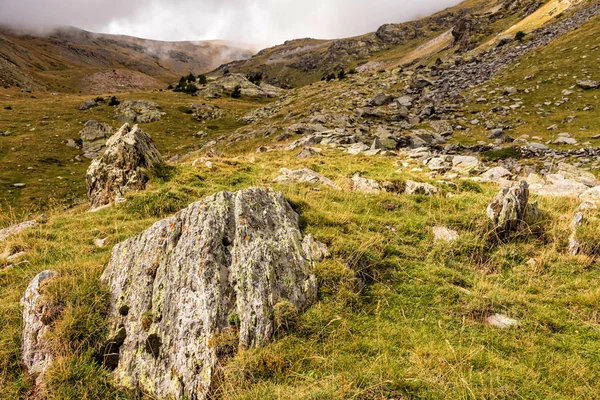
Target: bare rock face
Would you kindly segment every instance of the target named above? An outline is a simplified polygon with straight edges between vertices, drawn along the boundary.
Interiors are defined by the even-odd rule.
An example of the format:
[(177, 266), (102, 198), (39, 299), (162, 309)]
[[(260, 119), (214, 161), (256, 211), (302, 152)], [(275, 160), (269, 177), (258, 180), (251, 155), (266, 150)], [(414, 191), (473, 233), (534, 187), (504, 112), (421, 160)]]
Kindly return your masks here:
[(43, 271), (36, 276), (31, 282), (25, 292), (21, 300), (21, 304), (23, 308), (22, 359), (30, 375), (36, 378), (38, 383), (40, 383), (40, 378), (52, 361), (52, 354), (49, 350), (44, 337), (48, 327), (56, 315), (56, 308), (44, 300), (40, 288), (42, 283), (54, 277), (57, 273), (53, 271)]
[(110, 125), (91, 120), (85, 124), (83, 129), (80, 131), (80, 135), (82, 142), (82, 149), (86, 158), (93, 159), (99, 156), (105, 148), (107, 139), (113, 134), (113, 129)]
[(162, 162), (161, 157), (151, 138), (136, 125), (132, 129), (126, 124), (106, 142), (107, 148), (104, 154), (99, 158), (94, 160), (87, 171), (87, 181), (88, 195), (90, 206), (94, 208), (108, 204), (130, 191), (144, 189), (149, 179), (147, 170)]
[(209, 121), (219, 119), (225, 117), (225, 111), (218, 106), (203, 104), (199, 104), (193, 103), (191, 107), (193, 111), (193, 116), (199, 121)]
[(527, 220), (528, 212), (531, 214), (537, 214), (537, 204), (528, 205), (529, 195), (529, 190), (527, 182), (521, 181), (507, 188), (503, 188), (495, 198), (489, 205), (487, 209), (487, 214), (492, 221), (496, 230), (500, 232), (508, 233), (516, 230)]
[(269, 342), (275, 329), (273, 313), (283, 304), (301, 311), (316, 299), (317, 285), (313, 270), (313, 262), (326, 255), (327, 250), (310, 236), (303, 237), (298, 226), (299, 218), (281, 194), (269, 189), (253, 188), (233, 193), (221, 192), (193, 204), (170, 218), (158, 222), (140, 235), (115, 246), (111, 260), (101, 280), (110, 287), (111, 297), (110, 315), (114, 326), (114, 333), (110, 340), (106, 362), (115, 366), (114, 376), (120, 384), (130, 388), (138, 388), (158, 398), (205, 399), (209, 394), (220, 355), (215, 343), (223, 332), (239, 331), (239, 347), (262, 346)]

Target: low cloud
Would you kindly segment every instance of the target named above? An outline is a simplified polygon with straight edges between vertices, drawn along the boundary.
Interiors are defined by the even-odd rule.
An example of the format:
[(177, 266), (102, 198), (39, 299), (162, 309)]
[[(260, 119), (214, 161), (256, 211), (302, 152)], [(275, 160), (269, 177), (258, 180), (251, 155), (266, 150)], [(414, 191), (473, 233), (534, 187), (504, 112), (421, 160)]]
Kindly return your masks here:
[(304, 37), (327, 38), (337, 38), (358, 35), (372, 31), (384, 23), (396, 23), (418, 18), (459, 3), (459, 0), (303, 0), (127, 0), (0, 0), (0, 24), (30, 30), (43, 31), (62, 26), (73, 26), (92, 31), (127, 35), (167, 41), (221, 39), (263, 45), (272, 45), (291, 39)]

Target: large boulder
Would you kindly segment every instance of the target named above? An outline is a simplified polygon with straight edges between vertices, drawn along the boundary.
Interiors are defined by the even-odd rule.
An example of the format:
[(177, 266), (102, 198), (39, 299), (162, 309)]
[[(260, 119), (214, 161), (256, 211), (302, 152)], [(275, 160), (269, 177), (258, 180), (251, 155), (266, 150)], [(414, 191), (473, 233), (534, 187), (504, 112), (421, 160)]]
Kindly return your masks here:
[(57, 272), (48, 270), (40, 273), (34, 278), (28, 286), (20, 302), (23, 307), (22, 360), (26, 367), (29, 374), (36, 379), (37, 383), (41, 383), (41, 377), (52, 361), (53, 355), (47, 342), (44, 337), (48, 327), (57, 315), (58, 308), (43, 297), (42, 284), (55, 276)]
[(80, 136), (82, 143), (82, 149), (86, 158), (93, 159), (99, 156), (105, 148), (107, 139), (114, 133), (113, 129), (110, 125), (93, 120), (91, 120), (85, 124), (83, 129), (80, 132)]
[(157, 398), (206, 399), (223, 353), (219, 348), (219, 338), (225, 335), (236, 337), (234, 344), (243, 348), (263, 346), (272, 338), (280, 310), (287, 310), (293, 314), (301, 311), (316, 300), (317, 284), (313, 271), (313, 262), (327, 253), (310, 235), (304, 238), (299, 228), (299, 218), (281, 193), (262, 188), (252, 188), (233, 193), (221, 192), (193, 204), (171, 217), (156, 223), (143, 233), (116, 246), (102, 280), (109, 287), (111, 295), (110, 317), (115, 331), (109, 342), (110, 361), (116, 366), (114, 376), (119, 383), (131, 389), (138, 388)]
[(92, 208), (103, 206), (123, 197), (128, 191), (143, 190), (149, 180), (149, 170), (161, 163), (161, 156), (151, 138), (136, 125), (132, 129), (126, 124), (106, 142), (107, 148), (104, 154), (92, 162), (87, 172), (87, 184), (89, 203)]
[(529, 188), (527, 182), (520, 181), (507, 188), (503, 188), (490, 204), (487, 209), (487, 214), (492, 221), (496, 231), (500, 233), (508, 233), (516, 231), (524, 224), (528, 217), (533, 218), (537, 216), (537, 203), (529, 205)]

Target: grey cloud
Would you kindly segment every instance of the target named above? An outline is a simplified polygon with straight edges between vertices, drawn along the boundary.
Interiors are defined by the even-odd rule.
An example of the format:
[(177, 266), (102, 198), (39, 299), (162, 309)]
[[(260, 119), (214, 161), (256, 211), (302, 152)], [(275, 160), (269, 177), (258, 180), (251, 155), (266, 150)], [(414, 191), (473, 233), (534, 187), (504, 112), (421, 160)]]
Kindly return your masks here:
[(458, 3), (458, 0), (233, 0), (0, 0), (0, 23), (28, 29), (45, 30), (59, 26), (75, 26), (86, 30), (123, 34), (161, 40), (192, 40), (223, 39), (263, 45), (270, 45), (301, 37), (336, 38), (358, 35), (372, 31), (384, 23), (402, 22), (424, 16)]

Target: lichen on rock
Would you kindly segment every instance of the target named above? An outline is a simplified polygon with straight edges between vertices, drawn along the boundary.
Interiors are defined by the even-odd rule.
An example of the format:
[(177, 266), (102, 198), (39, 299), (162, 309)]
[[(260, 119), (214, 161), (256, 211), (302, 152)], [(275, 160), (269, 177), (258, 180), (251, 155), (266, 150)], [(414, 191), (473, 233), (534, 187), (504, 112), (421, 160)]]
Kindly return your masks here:
[(23, 362), (25, 365), (29, 374), (36, 379), (37, 384), (41, 384), (41, 377), (52, 361), (53, 355), (44, 337), (48, 327), (55, 318), (57, 308), (52, 306), (52, 304), (44, 299), (40, 290), (42, 283), (56, 276), (57, 272), (48, 270), (39, 273), (29, 284), (20, 302), (23, 307), (22, 357)]
[(268, 344), (275, 330), (274, 307), (282, 302), (289, 302), (299, 313), (316, 299), (317, 285), (313, 270), (313, 261), (327, 255), (327, 250), (309, 235), (303, 238), (298, 225), (300, 219), (281, 194), (270, 189), (252, 188), (233, 193), (221, 192), (193, 204), (171, 217), (158, 222), (140, 235), (115, 246), (110, 262), (102, 278), (111, 291), (110, 315), (114, 332), (110, 339), (107, 363), (115, 367), (114, 376), (120, 384), (132, 388), (138, 387), (154, 396), (163, 397), (204, 399), (209, 393), (220, 355), (214, 344), (217, 336), (230, 330), (233, 319), (239, 332), (239, 347), (254, 347)]

